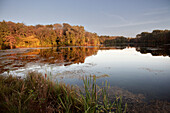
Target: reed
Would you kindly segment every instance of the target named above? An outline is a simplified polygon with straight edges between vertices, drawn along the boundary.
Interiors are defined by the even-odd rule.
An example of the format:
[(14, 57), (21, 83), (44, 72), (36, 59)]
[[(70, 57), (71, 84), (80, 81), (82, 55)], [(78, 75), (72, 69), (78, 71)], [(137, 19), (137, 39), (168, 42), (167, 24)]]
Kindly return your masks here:
[(105, 83), (105, 87), (104, 85), (101, 89), (96, 83), (96, 78), (95, 76), (91, 77), (84, 77), (83, 80), (84, 84), (84, 88), (82, 89), (78, 88), (74, 86), (66, 85), (63, 83), (53, 82), (49, 79), (47, 75), (43, 76), (42, 74), (36, 73), (29, 73), (25, 78), (21, 78), (14, 76), (8, 75), (10, 76), (0, 76), (0, 111), (2, 113), (36, 113), (40, 112), (43, 113), (47, 112), (49, 113), (53, 112), (62, 113), (77, 113), (81, 112), (86, 113), (99, 113), (103, 112), (105, 113), (109, 112), (118, 113), (126, 112), (126, 108), (127, 106), (126, 104), (124, 110), (123, 108), (121, 98), (122, 97), (117, 96), (115, 100), (112, 100), (112, 102), (108, 99), (108, 95), (107, 91), (109, 87), (107, 81)]

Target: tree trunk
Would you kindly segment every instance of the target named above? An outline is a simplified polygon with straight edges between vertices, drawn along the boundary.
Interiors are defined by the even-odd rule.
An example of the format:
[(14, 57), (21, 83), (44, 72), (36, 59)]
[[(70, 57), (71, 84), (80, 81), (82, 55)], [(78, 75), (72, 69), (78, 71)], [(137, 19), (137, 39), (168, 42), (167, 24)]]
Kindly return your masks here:
[(10, 49), (13, 49), (13, 46), (10, 40)]

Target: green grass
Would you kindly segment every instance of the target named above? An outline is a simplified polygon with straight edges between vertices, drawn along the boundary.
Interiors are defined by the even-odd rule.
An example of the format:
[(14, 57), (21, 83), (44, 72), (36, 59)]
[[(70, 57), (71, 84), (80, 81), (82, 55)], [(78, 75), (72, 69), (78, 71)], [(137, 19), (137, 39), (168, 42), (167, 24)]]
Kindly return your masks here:
[(111, 102), (108, 98), (107, 91), (109, 87), (106, 81), (105, 85), (101, 88), (96, 85), (96, 78), (95, 76), (86, 78), (88, 77), (83, 78), (84, 86), (83, 90), (74, 86), (65, 85), (64, 83), (53, 82), (48, 78), (47, 77), (37, 73), (30, 73), (23, 79), (9, 75), (10, 76), (0, 76), (0, 113), (36, 113), (40, 112), (45, 113), (45, 112), (52, 113), (50, 112), (63, 113), (102, 113), (100, 112), (109, 113), (111, 112), (116, 113), (121, 113), (126, 112), (126, 109), (127, 105), (125, 105), (124, 109), (122, 106), (121, 97), (115, 97), (116, 99)]

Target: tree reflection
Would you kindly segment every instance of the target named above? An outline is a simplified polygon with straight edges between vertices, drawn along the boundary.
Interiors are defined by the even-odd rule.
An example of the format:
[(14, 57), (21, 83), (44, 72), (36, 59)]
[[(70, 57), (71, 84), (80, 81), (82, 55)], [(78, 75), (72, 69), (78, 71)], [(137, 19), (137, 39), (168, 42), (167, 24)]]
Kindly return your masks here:
[(2, 73), (6, 71), (18, 69), (19, 67), (23, 67), (28, 63), (35, 63), (52, 64), (62, 65), (66, 66), (77, 63), (77, 64), (82, 63), (84, 63), (86, 57), (89, 56), (97, 54), (98, 48), (99, 47), (88, 48), (90, 47), (62, 47), (64, 48), (59, 48), (41, 49), (28, 49), (22, 53), (23, 52), (17, 51), (19, 52), (13, 51), (14, 52), (5, 51), (3, 52), (6, 52), (1, 55), (0, 66), (0, 73)]
[(151, 53), (152, 56), (170, 56), (170, 46), (168, 45), (164, 45), (166, 46), (158, 47), (136, 47), (136, 51), (138, 51), (143, 54), (150, 53)]
[(73, 64), (75, 64), (84, 63), (87, 56), (96, 55), (99, 49), (102, 50), (118, 49), (121, 50), (126, 48), (127, 47), (135, 47), (136, 49), (136, 51), (138, 51), (142, 54), (151, 53), (151, 55), (156, 56), (170, 56), (170, 45), (166, 45), (161, 47), (156, 47), (152, 46), (148, 47), (136, 45), (126, 45), (128, 46), (122, 45), (124, 46), (119, 46), (103, 47), (97, 48), (99, 47), (63, 47), (40, 49), (24, 49), (26, 50), (21, 49), (6, 51), (0, 51), (0, 73), (6, 72), (12, 70), (16, 70), (19, 68), (24, 68), (27, 64), (31, 63), (42, 64), (53, 64), (59, 66), (67, 66)]

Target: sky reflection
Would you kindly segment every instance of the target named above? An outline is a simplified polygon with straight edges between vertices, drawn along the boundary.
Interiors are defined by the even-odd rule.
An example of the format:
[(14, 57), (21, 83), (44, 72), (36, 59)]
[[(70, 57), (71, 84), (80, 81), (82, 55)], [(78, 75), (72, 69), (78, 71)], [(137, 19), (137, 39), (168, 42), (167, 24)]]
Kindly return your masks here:
[[(62, 62), (53, 53), (55, 49), (48, 49), (37, 52), (37, 57), (38, 55), (39, 60), (34, 59), (34, 60), (26, 63), (26, 65), (15, 70), (11, 70), (9, 73), (13, 75), (17, 75), (22, 76), (29, 72), (34, 71), (44, 74), (46, 73), (51, 79), (60, 81), (71, 84), (75, 84), (79, 85), (83, 83), (81, 78), (84, 76), (94, 75), (99, 76), (104, 75), (108, 75), (110, 76), (105, 76), (97, 79), (97, 84), (101, 85), (103, 81), (107, 80), (111, 86), (116, 86), (127, 90), (134, 93), (140, 93), (144, 94), (148, 98), (159, 98), (168, 100), (170, 96), (170, 83), (169, 85), (170, 77), (170, 56), (154, 56), (150, 53), (142, 54), (134, 48), (117, 49), (113, 48), (100, 50), (99, 48), (73, 48), (75, 49), (67, 48), (62, 48), (59, 53), (63, 53), (58, 55), (62, 58)], [(79, 53), (80, 60), (77, 56), (78, 52), (74, 52), (76, 55), (72, 54), (72, 51), (79, 51)], [(49, 57), (48, 51), (50, 51), (53, 57)], [(42, 57), (43, 54), (46, 57)], [(48, 58), (51, 60), (48, 62)], [(30, 53), (35, 53), (34, 51)], [(2, 75), (6, 73), (5, 71)], [(74, 63), (70, 63), (73, 61)]]

